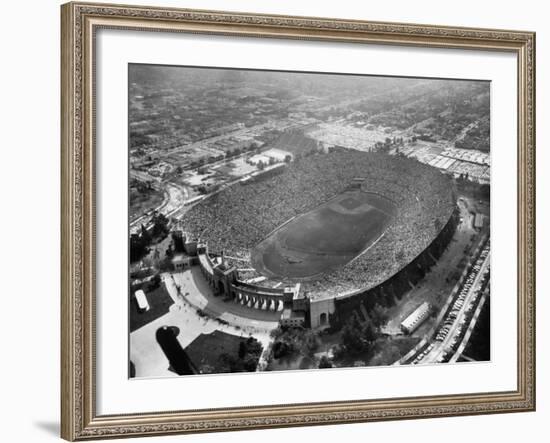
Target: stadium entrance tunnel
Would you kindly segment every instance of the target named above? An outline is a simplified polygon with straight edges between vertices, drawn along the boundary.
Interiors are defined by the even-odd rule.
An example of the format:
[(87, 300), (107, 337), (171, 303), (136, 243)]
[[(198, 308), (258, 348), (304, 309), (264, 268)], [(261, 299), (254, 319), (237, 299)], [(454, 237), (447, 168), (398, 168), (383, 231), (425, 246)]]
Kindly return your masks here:
[(283, 224), (262, 241), (252, 250), (251, 259), (253, 267), (262, 274), (273, 278), (312, 279), (349, 262), (366, 251), (381, 238), (398, 211), (394, 202), (384, 196), (359, 190), (345, 191), (311, 210), (295, 217)]

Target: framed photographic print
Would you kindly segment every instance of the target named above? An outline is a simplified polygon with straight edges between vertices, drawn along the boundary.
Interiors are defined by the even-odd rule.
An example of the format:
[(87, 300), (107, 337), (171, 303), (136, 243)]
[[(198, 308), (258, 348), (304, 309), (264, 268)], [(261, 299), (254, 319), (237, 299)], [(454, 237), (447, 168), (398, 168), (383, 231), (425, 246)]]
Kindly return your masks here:
[(74, 440), (506, 412), (531, 411), (535, 409), (535, 35), (529, 32), (81, 3), (62, 5), (62, 438)]

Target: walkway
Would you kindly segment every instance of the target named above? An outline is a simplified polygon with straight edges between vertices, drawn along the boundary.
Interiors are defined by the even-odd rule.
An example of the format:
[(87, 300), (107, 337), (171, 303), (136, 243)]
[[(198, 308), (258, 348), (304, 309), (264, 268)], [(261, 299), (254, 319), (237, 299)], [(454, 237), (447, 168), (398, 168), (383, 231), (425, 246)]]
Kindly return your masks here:
[[(168, 369), (169, 364), (167, 359), (156, 340), (156, 330), (164, 325), (177, 327), (180, 332), (177, 338), (184, 349), (201, 334), (209, 334), (217, 330), (236, 336), (245, 337), (252, 335), (259, 340), (266, 351), (271, 341), (270, 331), (278, 326), (278, 319), (280, 313), (262, 311), (245, 307), (233, 302), (224, 302), (221, 298), (213, 295), (198, 267), (175, 274), (166, 273), (161, 276), (170, 296), (174, 302), (167, 314), (144, 326), (130, 334), (130, 358), (136, 369), (136, 377), (172, 377), (177, 376)], [(202, 310), (207, 316), (199, 316), (198, 309)]]
[[(456, 298), (453, 307), (459, 305), (459, 309), (455, 310), (441, 321), (443, 326), (436, 330), (435, 337), (423, 353), (424, 355), (420, 358), (415, 359), (414, 364), (420, 364), (433, 363), (445, 361), (449, 359), (449, 353), (455, 354), (454, 349), (464, 330), (469, 328), (469, 323), (477, 321), (477, 316), (471, 317), (472, 309), (477, 306), (478, 299), (482, 297), (480, 293), (483, 279), (489, 267), (490, 259), (490, 255), (488, 252), (485, 257), (477, 262), (481, 261), (479, 269), (471, 271), (469, 278), (472, 278), (470, 287), (464, 295), (460, 295)], [(437, 336), (441, 333), (442, 328), (446, 328), (447, 332), (443, 334), (442, 338), (438, 340)]]

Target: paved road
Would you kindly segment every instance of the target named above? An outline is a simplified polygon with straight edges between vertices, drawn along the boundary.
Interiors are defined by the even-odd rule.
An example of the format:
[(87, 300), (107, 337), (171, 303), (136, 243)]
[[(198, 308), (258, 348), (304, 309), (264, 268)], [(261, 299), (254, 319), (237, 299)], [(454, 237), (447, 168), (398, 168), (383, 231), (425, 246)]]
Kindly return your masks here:
[(147, 211), (148, 212), (130, 223), (130, 233), (136, 233), (139, 231), (142, 224), (148, 227), (150, 226), (153, 212), (162, 212), (168, 217), (181, 208), (187, 199), (188, 193), (186, 189), (183, 186), (172, 183), (164, 183), (165, 188), (164, 189), (165, 197), (162, 203), (156, 209)]
[[(400, 324), (405, 318), (424, 301), (428, 301), (438, 312), (452, 295), (446, 278), (452, 278), (456, 280), (459, 276), (453, 276), (461, 261), (465, 248), (470, 247), (472, 251), (476, 249), (479, 239), (475, 237), (475, 243), (472, 244), (471, 238), (473, 234), (478, 235), (473, 228), (473, 217), (470, 213), (465, 199), (461, 197), (458, 201), (460, 220), (452, 240), (449, 244), (448, 248), (441, 256), (425, 277), (415, 288), (411, 290), (393, 307), (389, 311), (389, 320), (383, 328), (383, 332), (392, 335), (402, 335)], [(435, 325), (435, 319), (429, 319), (414, 332), (413, 336), (423, 338)]]
[[(456, 313), (456, 317), (453, 321), (448, 332), (442, 341), (434, 340), (430, 345), (430, 350), (417, 364), (440, 362), (445, 355), (458, 340), (463, 330), (467, 328), (466, 322), (471, 313), (471, 305), (476, 302), (476, 297), (480, 296), (481, 284), (486, 271), (488, 269), (490, 261), (490, 252), (486, 256), (482, 261), (479, 271), (475, 275), (472, 284), (463, 299), (463, 304)], [(449, 318), (448, 315), (441, 323), (445, 323)], [(476, 271), (472, 270), (470, 275)], [(437, 334), (440, 329), (435, 333)]]
[(210, 151), (217, 151), (221, 153), (224, 151), (208, 146), (218, 141), (233, 137), (237, 137), (241, 135), (245, 135), (254, 134), (258, 131), (263, 130), (268, 130), (265, 123), (253, 126), (241, 128), (236, 130), (190, 143), (181, 145), (175, 148), (160, 153), (163, 158), (183, 151), (188, 151), (191, 149), (206, 149)]
[[(248, 307), (232, 301), (224, 301), (222, 297), (213, 295), (212, 291), (197, 265), (182, 272), (162, 274), (170, 296), (177, 302), (178, 299), (206, 312), (212, 316), (226, 321), (231, 325), (240, 328), (248, 333), (268, 333), (277, 327), (282, 312)], [(176, 290), (179, 285), (180, 293)]]
[[(269, 332), (278, 325), (278, 317), (281, 313), (271, 313), (241, 306), (231, 302), (226, 304), (219, 298), (214, 297), (210, 292), (207, 299), (203, 293), (209, 292), (200, 285), (208, 285), (200, 278), (200, 272), (197, 268), (198, 273), (193, 274), (188, 270), (184, 273), (175, 273), (173, 280), (170, 273), (161, 274), (168, 293), (174, 302), (168, 313), (145, 325), (130, 334), (130, 359), (135, 365), (137, 377), (175, 377), (174, 373), (169, 370), (169, 362), (156, 340), (156, 330), (165, 325), (178, 327), (179, 331), (177, 339), (184, 349), (198, 337), (202, 334), (210, 334), (217, 330), (234, 336), (247, 337), (252, 334), (262, 344), (264, 351), (258, 365), (259, 370), (265, 368), (269, 345), (272, 340)], [(199, 316), (197, 312), (198, 308), (212, 310), (225, 310), (218, 316), (228, 323), (221, 323), (214, 318)], [(238, 308), (253, 315), (265, 316), (264, 320), (246, 318), (239, 314)], [(220, 307), (212, 306), (212, 299), (220, 303)], [(182, 294), (178, 293), (176, 285), (180, 286)]]

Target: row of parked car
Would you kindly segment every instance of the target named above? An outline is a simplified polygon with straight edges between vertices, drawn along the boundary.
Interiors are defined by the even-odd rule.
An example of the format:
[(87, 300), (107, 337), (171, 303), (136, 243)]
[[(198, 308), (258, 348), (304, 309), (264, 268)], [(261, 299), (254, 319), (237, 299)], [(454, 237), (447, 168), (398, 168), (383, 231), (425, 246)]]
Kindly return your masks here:
[[(469, 321), (471, 317), (469, 314), (474, 310), (481, 291), (476, 291), (468, 301), (468, 305), (465, 307), (466, 298), (479, 273), (484, 262), (489, 254), (490, 248), (489, 240), (482, 249), (469, 273), (464, 281), (462, 286), (444, 319), (435, 333), (434, 340), (420, 353), (415, 358), (411, 363), (416, 364), (420, 363), (437, 345), (445, 341), (451, 330), (456, 326), (452, 339), (446, 344), (443, 352), (441, 352), (436, 361), (438, 363), (446, 360), (456, 347), (465, 327), (468, 327)], [(458, 320), (458, 325), (455, 324)]]

